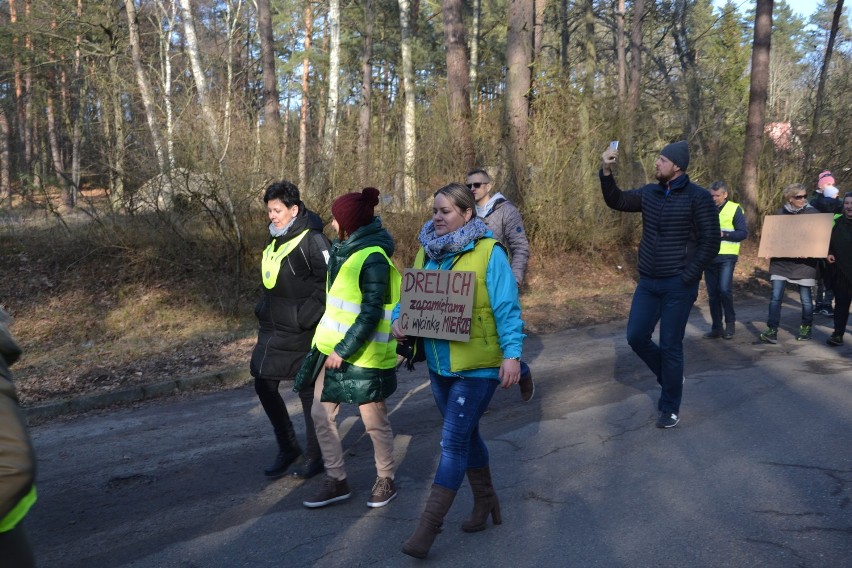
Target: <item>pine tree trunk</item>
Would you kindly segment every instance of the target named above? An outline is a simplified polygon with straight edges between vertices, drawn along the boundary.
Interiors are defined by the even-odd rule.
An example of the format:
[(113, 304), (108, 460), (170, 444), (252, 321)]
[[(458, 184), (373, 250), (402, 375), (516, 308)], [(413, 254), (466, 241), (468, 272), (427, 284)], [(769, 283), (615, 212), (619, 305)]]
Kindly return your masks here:
[(359, 108), (358, 147), (358, 173), (359, 181), (362, 186), (368, 185), (368, 177), (370, 170), (371, 151), (370, 147), (371, 141), (371, 106), (372, 84), (372, 67), (373, 23), (372, 0), (365, 0), (364, 8), (365, 14), (365, 26), (361, 56), (361, 94)]
[(504, 108), (504, 138), (507, 151), (508, 169), (505, 189), (507, 196), (518, 204), (522, 203), (526, 177), (529, 104), (528, 94), (531, 86), (532, 38), (534, 14), (534, 0), (509, 0), (506, 60), (507, 66)]
[(329, 0), (329, 11), (327, 21), (329, 36), (328, 94), (326, 116), (323, 133), (323, 159), (320, 165), (321, 167), (322, 175), (318, 177), (321, 183), (320, 195), (324, 195), (330, 186), (329, 179), (330, 171), (334, 158), (338, 127), (339, 84), (340, 66), (340, 9), (339, 0)]
[(615, 17), (616, 25), (616, 44), (617, 66), (617, 94), (620, 105), (620, 111), (623, 112), (623, 108), (626, 102), (626, 73), (625, 32), (625, 0), (617, 0)]
[(413, 210), (416, 204), (416, 188), (415, 171), (416, 149), (416, 135), (415, 128), (416, 116), (414, 78), (414, 71), (412, 53), (412, 37), (410, 23), (411, 16), (409, 0), (398, 0), (400, 11), (401, 37), (401, 51), (404, 100), (405, 104), (403, 114), (403, 161), (402, 168), (404, 201), (406, 209)]
[(10, 127), (7, 115), (4, 109), (0, 108), (0, 205), (6, 203), (11, 208), (12, 204), (10, 178)]
[(453, 138), (454, 154), (462, 157), (465, 168), (473, 167), (475, 160), (475, 152), (471, 136), (470, 119), (471, 114), (468, 87), (468, 65), (464, 25), (462, 17), (462, 0), (442, 0), (442, 7), (445, 49), (447, 66), (447, 82), (448, 90), (450, 130)]
[(631, 160), (629, 170), (629, 187), (636, 187), (641, 181), (642, 174), (641, 167), (637, 160), (633, 159), (636, 155), (634, 127), (640, 101), (642, 62), (641, 56), (643, 39), (642, 24), (645, 12), (644, 5), (644, 0), (635, 0), (633, 7), (633, 16), (631, 26), (631, 56), (626, 117), (625, 123), (626, 127), (626, 133), (622, 153)]
[(481, 0), (473, 0), (471, 8), (472, 12), (471, 19), (471, 32), (469, 40), (469, 85), (470, 109), (476, 108), (478, 97), (479, 82), (478, 78), (479, 50), (481, 19)]
[(298, 163), (299, 187), (306, 188), (308, 175), (307, 168), (308, 134), (308, 125), (310, 108), (309, 97), (309, 88), (310, 60), (309, 55), (311, 48), (311, 37), (313, 32), (312, 27), (313, 23), (311, 3), (310, 0), (305, 0), (304, 23), (305, 28), (304, 51), (301, 86), (302, 92), (299, 138), (300, 142)]
[(773, 0), (757, 0), (756, 7), (753, 48), (752, 52), (749, 100), (741, 178), (742, 192), (742, 204), (749, 227), (757, 227), (758, 183), (758, 168), (763, 139), (766, 105), (768, 93), (773, 4)]
[(265, 126), (272, 132), (276, 132), (280, 121), (280, 113), (279, 96), (275, 68), (275, 59), (274, 40), (271, 15), (270, 0), (257, 0), (258, 22), (258, 29), (260, 41), (262, 69), (263, 95)]
[(134, 70), (142, 101), (157, 160), (160, 174), (167, 172), (167, 164), (161, 136), (155, 112), (155, 106), (153, 98), (153, 91), (143, 66), (138, 25), (134, 0), (125, 0), (125, 5), (129, 28), (129, 39)]
[(200, 104), (203, 118), (217, 164), (222, 160), (220, 140), (217, 130), (217, 122), (208, 91), (206, 77), (201, 65), (193, 14), (191, 8), (191, 0), (180, 0), (181, 16), (183, 20), (185, 36), (185, 46), (197, 92), (198, 99)]

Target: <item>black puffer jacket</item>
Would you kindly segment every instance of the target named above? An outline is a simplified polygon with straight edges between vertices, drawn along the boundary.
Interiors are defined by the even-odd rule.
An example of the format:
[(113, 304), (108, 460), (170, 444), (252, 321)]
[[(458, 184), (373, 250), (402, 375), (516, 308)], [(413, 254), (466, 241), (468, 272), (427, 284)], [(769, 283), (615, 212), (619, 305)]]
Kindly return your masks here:
[(328, 239), (322, 234), (323, 222), (315, 213), (300, 206), (300, 212), (286, 234), (272, 239), (277, 249), (284, 243), (302, 234), (305, 230), (309, 231), (294, 250), (283, 259), (274, 287), (270, 289), (263, 288), (264, 294), (254, 310), (259, 322), (258, 340), (252, 354), (250, 369), (251, 375), (256, 378), (279, 380), (293, 378), (310, 348), (314, 331), (325, 309), (325, 285), (327, 270), (327, 257), (330, 246)]
[[(373, 253), (366, 258), (359, 276), (359, 285), (362, 296), (361, 310), (355, 321), (334, 349), (337, 354), (345, 360), (355, 355), (373, 334), (384, 313), (384, 304), (390, 303), (390, 266), (380, 253)], [(391, 395), (397, 388), (396, 368), (376, 369), (358, 367), (345, 361), (340, 369), (326, 369), (322, 402), (343, 402), (357, 404), (382, 401)], [(332, 247), (329, 265), (329, 288), (337, 276), (341, 266), (354, 253), (364, 248), (375, 246), (381, 247), (389, 257), (393, 254), (395, 246), (391, 236), (383, 227), (377, 216), (372, 223), (358, 229), (344, 241), (335, 241)], [(297, 375), (294, 390), (301, 390), (314, 381), (322, 356), (314, 347)]]
[(640, 276), (650, 278), (665, 278), (680, 275), (685, 284), (693, 284), (699, 281), (704, 269), (715, 257), (719, 249), (721, 238), (718, 210), (707, 190), (691, 182), (685, 173), (668, 183), (668, 196), (666, 186), (660, 183), (649, 184), (637, 189), (622, 191), (617, 187), (614, 176), (604, 176), (602, 170), (599, 174), (604, 200), (610, 208), (621, 211), (642, 213), (643, 232), (639, 248), (638, 269)]
[(835, 198), (828, 198), (822, 193), (817, 192), (813, 199), (808, 203), (819, 212), (826, 213), (842, 213), (842, 200)]

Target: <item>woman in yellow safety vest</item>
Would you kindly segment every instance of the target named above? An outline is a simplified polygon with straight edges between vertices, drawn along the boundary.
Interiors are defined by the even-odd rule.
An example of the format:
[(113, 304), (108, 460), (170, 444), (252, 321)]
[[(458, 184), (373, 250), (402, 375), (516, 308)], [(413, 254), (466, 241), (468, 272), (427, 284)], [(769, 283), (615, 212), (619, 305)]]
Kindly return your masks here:
[(310, 347), (313, 335), (325, 308), (325, 285), (330, 244), (323, 232), (323, 223), (319, 216), (306, 208), (295, 185), (286, 180), (270, 184), (264, 195), (268, 213), (270, 238), (261, 261), (263, 296), (254, 311), (258, 320), (258, 338), (251, 357), (250, 370), (260, 402), (273, 427), (279, 450), (274, 461), (263, 473), (271, 479), (282, 477), (292, 465), (292, 475), (307, 479), (322, 471), (323, 464), (312, 418), (313, 390), (310, 386), (299, 392), (306, 428), (306, 448), (303, 454), (285, 404), (279, 392), (280, 381), (293, 379)]
[(394, 484), (395, 464), (393, 453), (393, 437), (385, 401), (396, 389), (396, 341), (391, 334), (391, 311), (399, 300), (400, 276), (390, 259), (394, 251), (394, 241), (374, 212), (379, 196), (378, 189), (368, 187), (357, 193), (347, 193), (332, 203), (333, 226), (339, 235), (332, 245), (328, 269), (326, 308), (314, 337), (314, 345), (297, 376), (295, 388), (314, 383), (315, 398), (312, 413), (323, 457), (326, 475), (316, 495), (302, 504), (309, 508), (319, 508), (352, 496), (347, 482), (341, 442), (336, 423), (340, 403), (356, 404), (367, 432), (373, 443), (377, 476), (367, 505), (374, 508), (386, 505), (398, 495)]
[[(501, 524), (500, 506), (491, 479), (488, 449), (479, 432), (479, 422), (498, 385), (508, 388), (518, 384), (524, 335), (517, 286), (505, 249), (495, 240), (484, 221), (477, 217), (473, 193), (462, 184), (450, 184), (435, 192), (432, 219), (425, 224), (418, 237), (422, 247), (415, 260), (414, 268), (475, 272), (469, 342), (424, 338), (424, 348), (433, 395), (443, 418), (440, 460), (426, 505), (414, 534), (404, 543), (402, 551), (412, 557), (425, 558), (466, 475), (473, 491), (474, 505), (470, 518), (461, 525), (465, 533), (485, 530), (489, 515), (495, 524)], [(392, 330), (401, 341), (404, 336), (396, 319)]]

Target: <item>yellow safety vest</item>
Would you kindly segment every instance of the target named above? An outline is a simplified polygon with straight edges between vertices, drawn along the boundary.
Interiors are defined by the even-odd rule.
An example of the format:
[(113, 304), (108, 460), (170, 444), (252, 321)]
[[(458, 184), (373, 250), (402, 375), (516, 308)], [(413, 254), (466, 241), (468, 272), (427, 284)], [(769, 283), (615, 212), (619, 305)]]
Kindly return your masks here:
[(275, 251), (275, 239), (271, 241), (264, 251), (262, 259), (261, 268), (263, 283), (266, 289), (271, 289), (275, 286), (283, 259), (294, 250), (308, 233), (308, 228), (299, 235), (284, 243)]
[(37, 500), (36, 487), (33, 485), (30, 490), (17, 504), (11, 511), (0, 520), (0, 533), (7, 532), (15, 528), (19, 522), (23, 519), (29, 510)]
[[(503, 356), (496, 324), (487, 289), (487, 268), (494, 246), (500, 246), (497, 240), (490, 238), (477, 239), (473, 250), (458, 256), (450, 269), (460, 271), (472, 271), (476, 273), (476, 281), (474, 292), (470, 340), (466, 342), (456, 341), (449, 341), (450, 357), (450, 371), (455, 372), (484, 368), (501, 367)], [(415, 259), (414, 268), (422, 268), (425, 260), (425, 251), (421, 248)]]
[[(740, 205), (732, 201), (727, 201), (719, 213), (720, 227), (722, 231), (733, 231), (735, 228), (733, 222), (734, 216)], [(740, 247), (740, 242), (721, 240), (720, 247), (718, 254), (731, 255), (739, 255)]]
[(395, 367), (397, 360), (396, 349), (397, 343), (391, 332), (391, 317), (393, 309), (400, 299), (401, 276), (382, 248), (375, 245), (361, 250), (351, 255), (342, 265), (331, 287), (327, 289), (326, 307), (325, 312), (316, 330), (313, 342), (319, 351), (326, 355), (330, 355), (354, 323), (361, 311), (362, 295), (359, 284), (359, 277), (364, 263), (369, 254), (380, 253), (387, 260), (390, 270), (390, 280), (389, 284), (390, 302), (383, 305), (384, 313), (371, 338), (353, 355), (345, 360), (351, 364), (363, 368), (390, 369)]

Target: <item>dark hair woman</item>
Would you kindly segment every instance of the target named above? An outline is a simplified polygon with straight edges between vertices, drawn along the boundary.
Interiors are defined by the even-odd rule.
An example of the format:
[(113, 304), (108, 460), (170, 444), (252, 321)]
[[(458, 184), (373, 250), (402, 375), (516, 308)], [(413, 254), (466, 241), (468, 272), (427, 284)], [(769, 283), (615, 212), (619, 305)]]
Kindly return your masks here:
[(268, 478), (282, 477), (294, 463), (293, 475), (307, 479), (322, 471), (323, 464), (311, 415), (314, 389), (308, 388), (299, 392), (306, 428), (306, 450), (304, 454), (297, 440), (287, 409), (278, 389), (280, 381), (294, 377), (310, 347), (314, 331), (323, 313), (325, 304), (325, 284), (330, 243), (322, 233), (323, 223), (318, 215), (308, 210), (300, 199), (298, 188), (286, 180), (269, 185), (263, 197), (268, 212), (270, 238), (261, 262), (263, 297), (254, 309), (259, 323), (258, 338), (251, 357), (250, 371), (255, 380), (255, 390), (274, 430), (279, 449), (274, 462), (264, 471)]

